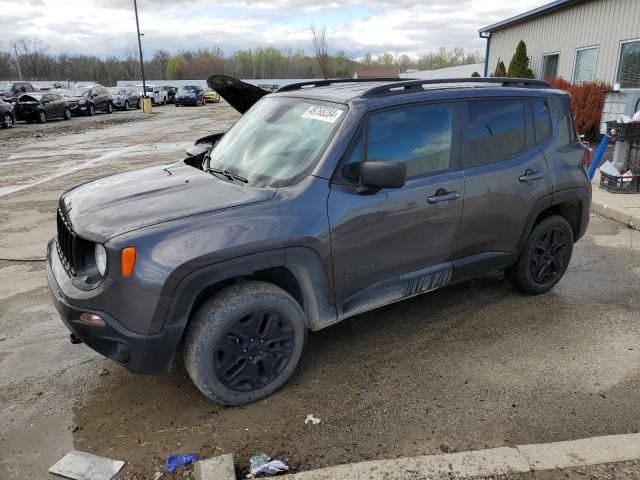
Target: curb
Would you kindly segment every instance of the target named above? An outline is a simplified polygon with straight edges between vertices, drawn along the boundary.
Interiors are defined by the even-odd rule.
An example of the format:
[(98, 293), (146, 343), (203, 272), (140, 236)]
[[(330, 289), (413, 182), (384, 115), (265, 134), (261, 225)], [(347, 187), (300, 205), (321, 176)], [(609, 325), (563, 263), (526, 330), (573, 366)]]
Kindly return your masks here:
[(457, 453), (365, 462), (343, 465), (289, 475), (280, 478), (291, 480), (391, 480), (439, 478), (454, 479), (485, 477), (534, 471), (576, 467), (640, 459), (640, 434), (623, 434), (551, 443), (526, 445)]
[(605, 217), (624, 224), (633, 229), (640, 230), (640, 215), (631, 215), (627, 212), (621, 209), (613, 207), (599, 201), (592, 200), (592, 211), (604, 216)]

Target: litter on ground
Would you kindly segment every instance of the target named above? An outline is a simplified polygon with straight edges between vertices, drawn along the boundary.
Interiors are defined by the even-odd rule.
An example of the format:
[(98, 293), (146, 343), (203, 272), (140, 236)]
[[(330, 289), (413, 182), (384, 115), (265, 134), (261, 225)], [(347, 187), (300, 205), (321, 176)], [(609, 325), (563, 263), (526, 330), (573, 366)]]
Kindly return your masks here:
[(72, 450), (49, 469), (49, 472), (65, 477), (76, 480), (111, 480), (120, 470), (125, 465), (123, 461), (109, 459), (80, 451)]
[(257, 454), (250, 458), (250, 473), (249, 478), (261, 476), (269, 476), (276, 475), (283, 472), (287, 472), (290, 467), (280, 460), (271, 460), (270, 457), (265, 454)]
[(305, 424), (306, 425), (310, 423), (315, 424), (313, 425), (318, 424), (321, 422), (321, 419), (317, 418), (312, 414), (308, 414), (306, 417), (304, 422)]
[(171, 455), (167, 458), (166, 467), (166, 472), (173, 472), (177, 468), (184, 466), (197, 461), (197, 454), (174, 454), (176, 455)]

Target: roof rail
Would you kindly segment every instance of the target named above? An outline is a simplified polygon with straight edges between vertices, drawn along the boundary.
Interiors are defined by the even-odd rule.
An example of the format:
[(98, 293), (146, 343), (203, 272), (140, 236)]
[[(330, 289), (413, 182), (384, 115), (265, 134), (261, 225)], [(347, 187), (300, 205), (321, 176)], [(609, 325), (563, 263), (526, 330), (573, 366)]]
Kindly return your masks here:
[(384, 82), (395, 82), (404, 81), (408, 80), (396, 77), (370, 77), (372, 78), (352, 79), (347, 78), (335, 79), (319, 80), (303, 82), (286, 85), (277, 90), (277, 92), (282, 92), (295, 90), (305, 88), (328, 86), (333, 84), (348, 83)]
[(423, 85), (463, 83), (478, 83), (482, 84), (491, 83), (500, 84), (501, 87), (547, 88), (552, 88), (549, 84), (542, 80), (519, 78), (493, 77), (467, 77), (463, 78), (434, 79), (422, 80), (410, 80), (399, 82), (398, 84), (377, 86), (363, 93), (364, 98), (394, 93), (397, 91), (405, 93), (410, 93), (422, 90)]

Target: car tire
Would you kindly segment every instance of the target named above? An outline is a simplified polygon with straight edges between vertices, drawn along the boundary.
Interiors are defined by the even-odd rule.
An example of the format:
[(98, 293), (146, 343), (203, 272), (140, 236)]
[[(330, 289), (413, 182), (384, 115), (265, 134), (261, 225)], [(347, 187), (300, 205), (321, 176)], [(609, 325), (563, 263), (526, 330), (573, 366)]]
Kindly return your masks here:
[(46, 114), (44, 111), (40, 110), (37, 114), (37, 122), (41, 124), (42, 124), (46, 123), (47, 119)]
[(175, 106), (175, 107), (179, 107), (180, 106), (176, 101)]
[(525, 244), (517, 263), (505, 271), (505, 275), (508, 281), (518, 289), (524, 293), (532, 295), (538, 295), (549, 291), (558, 283), (566, 271), (572, 255), (573, 245), (573, 231), (566, 219), (558, 215), (554, 215), (544, 219), (534, 227)]
[(110, 114), (113, 113), (113, 106), (112, 102), (108, 101), (107, 104), (105, 112), (106, 113)]
[(307, 330), (302, 309), (296, 300), (281, 288), (265, 282), (248, 281), (229, 286), (216, 294), (202, 305), (187, 328), (184, 345), (184, 361), (187, 372), (198, 389), (210, 399), (225, 405), (243, 405), (263, 398), (273, 393), (291, 377), (301, 356), (306, 339)]
[(89, 104), (87, 108), (87, 115), (90, 116), (94, 116), (95, 114), (95, 108), (93, 104)]
[(142, 107), (142, 100), (140, 97), (137, 102), (136, 107), (137, 109), (141, 109)]
[(128, 100), (125, 100), (124, 106), (124, 110), (127, 111), (129, 110), (129, 104)]
[(72, 116), (71, 110), (69, 108), (65, 108), (63, 115), (63, 119), (66, 120), (70, 120)]
[(12, 128), (13, 126), (13, 118), (11, 114), (9, 113), (5, 113), (4, 115), (4, 119), (2, 124), (2, 128)]

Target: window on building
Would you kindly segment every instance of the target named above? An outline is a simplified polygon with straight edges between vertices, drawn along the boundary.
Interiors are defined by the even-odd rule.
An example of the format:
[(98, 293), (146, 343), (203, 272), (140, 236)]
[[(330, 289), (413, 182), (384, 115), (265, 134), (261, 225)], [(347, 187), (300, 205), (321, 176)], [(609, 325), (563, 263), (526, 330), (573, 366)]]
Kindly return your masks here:
[(478, 100), (469, 102), (469, 156), (466, 167), (489, 164), (504, 160), (525, 149), (525, 113), (523, 101), (518, 99), (500, 99), (498, 100)]
[(616, 83), (619, 83), (621, 88), (640, 88), (640, 40), (636, 40), (622, 43), (620, 51), (620, 56), (618, 66), (617, 78)]
[(390, 109), (372, 115), (369, 119), (367, 135), (367, 160), (400, 160), (407, 162), (407, 175), (409, 179), (428, 175), (451, 168), (452, 124), (453, 104), (430, 104), (411, 107)]
[(559, 59), (559, 54), (549, 54), (543, 56), (543, 60), (542, 77), (544, 80), (549, 79), (553, 79), (557, 78), (558, 73)]
[(576, 50), (576, 55), (573, 79), (573, 83), (580, 83), (593, 81), (595, 78), (596, 68), (598, 53), (598, 47), (590, 47)]
[(550, 112), (546, 101), (539, 99), (534, 99), (532, 103), (536, 141), (538, 144), (550, 137), (551, 133), (551, 121)]

